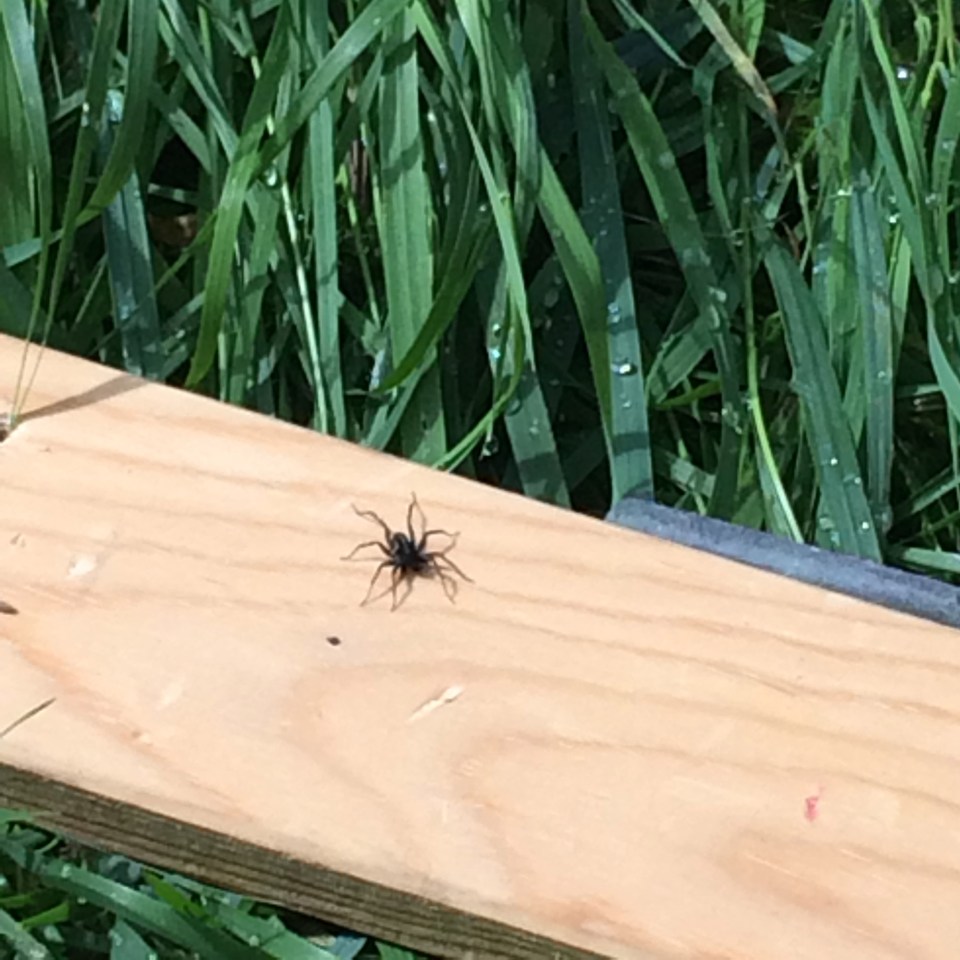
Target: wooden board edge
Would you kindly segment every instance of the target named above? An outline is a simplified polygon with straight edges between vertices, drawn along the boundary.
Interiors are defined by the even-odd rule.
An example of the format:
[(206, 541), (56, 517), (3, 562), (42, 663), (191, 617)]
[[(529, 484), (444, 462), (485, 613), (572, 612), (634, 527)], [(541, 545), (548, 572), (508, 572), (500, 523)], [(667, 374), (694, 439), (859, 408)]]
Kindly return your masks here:
[(144, 863), (191, 875), (196, 879), (265, 902), (310, 915), (342, 927), (429, 954), (473, 960), (541, 960), (601, 960), (602, 956), (376, 883), (336, 872), (317, 864), (305, 862), (247, 842), (127, 804), (0, 762), (0, 807), (27, 812), (36, 825), (82, 842)]

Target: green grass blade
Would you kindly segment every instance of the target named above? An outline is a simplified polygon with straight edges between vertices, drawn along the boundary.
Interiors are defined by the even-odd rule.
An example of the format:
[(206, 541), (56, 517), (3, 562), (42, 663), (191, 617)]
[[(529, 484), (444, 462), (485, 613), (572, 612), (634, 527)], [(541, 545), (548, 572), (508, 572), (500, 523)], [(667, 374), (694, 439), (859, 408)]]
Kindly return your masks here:
[(405, 4), (407, 0), (374, 0), (356, 18), (303, 86), (265, 144), (257, 150), (283, 71), (282, 49), (290, 38), (287, 26), (278, 19), (273, 31), (276, 41), (266, 58), (245, 118), (243, 139), (237, 148), (220, 198), (209, 263), (209, 276), (201, 321), (201, 331), (187, 380), (188, 386), (195, 386), (206, 376), (213, 362), (227, 298), (230, 268), (239, 230), (245, 195), (253, 179), (267, 170), (310, 117), (341, 75), (378, 35), (380, 31)]
[[(394, 20), (386, 31), (386, 64), (381, 80), (380, 103), (379, 160), (381, 169), (379, 227), (388, 309), (388, 327), (394, 356), (399, 360), (414, 342), (429, 313), (433, 297), (434, 274), (430, 230), (432, 207), (425, 171), (424, 143), (420, 130), (418, 61), (415, 39), (415, 21), (406, 12)], [(431, 462), (442, 456), (446, 448), (439, 374), (433, 350), (418, 359), (418, 365), (429, 366), (401, 428), (405, 454), (422, 462)]]
[(881, 557), (878, 538), (864, 490), (848, 423), (836, 413), (842, 408), (840, 391), (830, 362), (821, 318), (812, 295), (790, 254), (780, 244), (772, 244), (765, 256), (765, 265), (779, 303), (787, 333), (787, 341), (794, 370), (794, 386), (803, 406), (806, 430), (820, 484), (824, 507), (834, 534), (830, 545), (844, 552), (879, 561)]
[(883, 242), (886, 231), (880, 217), (872, 186), (864, 170), (855, 184), (852, 201), (853, 248), (859, 281), (861, 319), (860, 334), (863, 346), (863, 395), (866, 405), (866, 439), (868, 495), (875, 519), (882, 530), (889, 526), (892, 512), (890, 504), (890, 486), (893, 455), (894, 422), (893, 335), (888, 273)]
[[(121, 334), (125, 367), (130, 373), (151, 379), (161, 379), (165, 362), (161, 350), (162, 340), (155, 296), (150, 242), (138, 176), (134, 171), (105, 211), (103, 220), (109, 278), (114, 303), (115, 323)], [(117, 155), (111, 149), (112, 133), (111, 124), (117, 122), (123, 113), (123, 96), (113, 90), (108, 107), (108, 120), (101, 138), (101, 152), (104, 157)]]
[(119, 126), (113, 135), (110, 155), (101, 172), (99, 181), (88, 203), (91, 208), (102, 207), (111, 200), (129, 179), (134, 167), (144, 133), (148, 126), (147, 115), (157, 56), (159, 11), (158, 0), (130, 0), (127, 18), (128, 47), (125, 65), (125, 88), (122, 99), (123, 108)]
[(200, 331), (187, 380), (188, 386), (196, 386), (206, 375), (215, 357), (225, 309), (233, 277), (233, 259), (247, 192), (260, 161), (257, 148), (271, 113), (286, 65), (290, 35), (289, 26), (284, 6), (275, 23), (270, 43), (248, 105), (241, 137), (233, 157), (218, 207), (218, 213), (209, 259)]
[[(347, 436), (347, 427), (341, 359), (340, 332), (340, 296), (338, 276), (338, 241), (335, 182), (336, 169), (334, 117), (339, 102), (329, 93), (318, 105), (308, 122), (307, 171), (308, 202), (314, 231), (314, 281), (316, 288), (316, 307), (320, 358), (323, 366), (323, 378), (332, 418), (332, 431), (339, 436)], [(305, 6), (307, 48), (314, 51), (319, 60), (329, 54), (329, 0), (319, 0)]]
[(628, 493), (653, 498), (654, 488), (649, 428), (636, 311), (610, 123), (601, 76), (583, 33), (579, 0), (568, 0), (572, 81), (576, 90), (575, 115), (583, 200), (583, 223), (591, 238), (601, 266), (605, 291), (607, 354), (612, 366), (611, 443), (613, 455), (611, 466), (613, 504)]
[[(33, 171), (39, 216), (40, 256), (33, 292), (31, 312), (26, 335), (31, 340), (40, 312), (47, 274), (53, 212), (53, 182), (51, 154), (46, 130), (47, 120), (43, 94), (35, 55), (32, 29), (26, 14), (26, 5), (18, 0), (4, 0), (0, 5), (1, 39), (5, 41), (7, 59), (7, 74), (15, 77), (23, 125), (26, 129), (29, 152), (22, 166)], [(27, 355), (25, 350), (13, 392), (11, 423), (15, 422), (25, 399), (23, 394), (25, 367)]]
[(5, 940), (9, 946), (13, 948), (15, 957), (28, 957), (32, 960), (52, 960), (53, 955), (47, 947), (28, 932), (18, 923), (16, 919), (4, 910), (0, 908), (0, 941)]
[(587, 349), (609, 457), (612, 464), (617, 452), (612, 431), (613, 420), (612, 361), (607, 333), (607, 311), (604, 283), (597, 255), (545, 151), (541, 155), (542, 180), (538, 204), (541, 215), (550, 232), (554, 248), (576, 305)]
[(623, 122), (631, 150), (694, 300), (710, 331), (728, 417), (724, 419), (721, 443), (720, 471), (711, 508), (718, 516), (729, 516), (733, 511), (740, 440), (734, 427), (740, 404), (737, 352), (730, 332), (726, 290), (721, 287), (688, 190), (678, 169), (676, 157), (648, 99), (640, 89), (635, 79), (602, 36), (586, 7), (581, 4), (585, 31), (613, 94), (615, 106)]

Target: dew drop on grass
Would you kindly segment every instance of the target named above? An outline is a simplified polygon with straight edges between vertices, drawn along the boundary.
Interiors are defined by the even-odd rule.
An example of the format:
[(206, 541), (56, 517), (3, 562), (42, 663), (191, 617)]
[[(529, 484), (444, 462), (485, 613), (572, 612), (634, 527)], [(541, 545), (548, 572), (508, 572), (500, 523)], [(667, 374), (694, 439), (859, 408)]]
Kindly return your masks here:
[(638, 369), (636, 364), (628, 360), (622, 360), (616, 361), (612, 364), (612, 371), (618, 376), (628, 376), (636, 373)]
[(81, 126), (85, 128), (90, 126), (91, 122), (91, 107), (88, 101), (84, 101), (81, 108)]
[(554, 287), (550, 287), (544, 295), (543, 302), (545, 309), (552, 309), (559, 302), (559, 291)]
[(893, 509), (888, 505), (883, 508), (877, 517), (877, 526), (885, 533), (889, 531), (893, 525), (894, 519)]
[(621, 310), (619, 304), (615, 301), (611, 301), (607, 306), (608, 320), (611, 325), (616, 325), (620, 319)]
[(727, 294), (725, 290), (719, 287), (710, 287), (710, 296), (718, 303), (725, 304), (727, 300)]

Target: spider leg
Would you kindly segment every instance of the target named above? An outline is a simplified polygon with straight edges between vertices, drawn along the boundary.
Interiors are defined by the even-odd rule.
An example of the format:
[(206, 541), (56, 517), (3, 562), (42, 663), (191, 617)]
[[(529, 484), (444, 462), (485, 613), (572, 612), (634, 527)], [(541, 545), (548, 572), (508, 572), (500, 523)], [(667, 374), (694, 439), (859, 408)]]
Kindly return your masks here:
[(370, 521), (378, 524), (383, 530), (388, 541), (389, 541), (394, 532), (391, 529), (381, 517), (373, 511), (359, 510), (355, 505), (351, 505), (355, 513), (359, 516)]
[(446, 555), (446, 550), (433, 554), (434, 563), (437, 564), (440, 559), (456, 572), (461, 578), (470, 583), (474, 583), (473, 579), (462, 571), (462, 569)]
[[(391, 613), (399, 608), (408, 598), (412, 590), (412, 584), (411, 579), (402, 568), (395, 568), (395, 574), (393, 586), (393, 602), (391, 608)], [(397, 589), (400, 584), (404, 585), (405, 589), (401, 597), (398, 600)]]
[[(384, 544), (379, 541), (367, 541), (356, 546), (348, 555), (341, 558), (341, 560), (349, 560), (354, 559), (357, 552), (364, 548), (374, 546), (378, 547), (385, 556), (389, 557), (390, 553)], [(362, 560), (369, 560), (378, 559), (375, 557), (368, 557), (364, 558), (356, 558)]]
[(370, 600), (375, 586), (382, 572), (386, 567), (391, 566), (391, 561), (388, 559), (381, 562), (378, 566), (372, 578), (366, 595), (360, 606), (365, 606)]
[[(418, 539), (414, 533), (413, 524), (413, 518), (414, 510), (418, 511), (421, 521), (421, 528), (426, 528), (426, 518), (414, 491), (408, 511), (407, 520), (407, 529), (410, 540), (414, 543), (418, 543)], [(423, 543), (423, 537), (419, 542)]]
[(418, 549), (422, 552), (426, 550), (428, 541), (431, 536), (440, 535), (447, 537), (451, 541), (445, 549), (445, 551), (451, 549), (456, 543), (460, 534), (459, 532), (451, 532), (441, 529), (426, 530), (418, 544)]
[(457, 584), (455, 580), (447, 574), (439, 564), (437, 557), (431, 557), (429, 564), (431, 571), (436, 574), (441, 583), (445, 594), (451, 603), (455, 603), (455, 599), (457, 594)]

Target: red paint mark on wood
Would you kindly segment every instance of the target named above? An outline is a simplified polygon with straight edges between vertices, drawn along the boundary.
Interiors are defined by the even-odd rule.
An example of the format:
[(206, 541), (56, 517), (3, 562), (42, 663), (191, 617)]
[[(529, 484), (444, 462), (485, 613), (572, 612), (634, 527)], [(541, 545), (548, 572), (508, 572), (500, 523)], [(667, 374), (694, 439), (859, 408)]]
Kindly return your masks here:
[(819, 805), (822, 793), (821, 787), (816, 794), (806, 797), (804, 801), (805, 807), (805, 818), (811, 823), (815, 821), (819, 815)]

